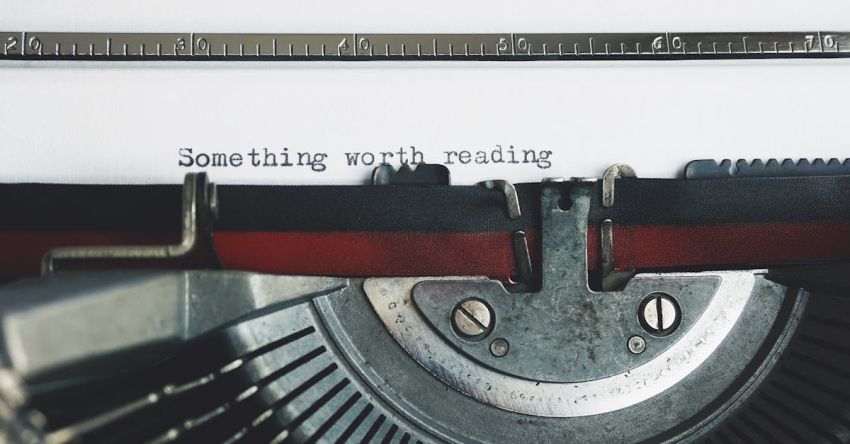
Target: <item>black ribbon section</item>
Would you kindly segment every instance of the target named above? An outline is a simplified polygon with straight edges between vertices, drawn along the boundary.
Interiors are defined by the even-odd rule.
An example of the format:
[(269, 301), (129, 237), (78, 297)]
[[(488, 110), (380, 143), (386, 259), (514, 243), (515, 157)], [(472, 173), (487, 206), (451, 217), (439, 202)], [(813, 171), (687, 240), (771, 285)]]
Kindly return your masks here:
[(219, 188), (220, 216), (216, 229), (224, 231), (311, 231), (324, 232), (347, 231), (400, 232), (477, 232), (512, 231), (539, 224), (540, 214), (540, 184), (528, 184), (517, 187), (523, 217), (512, 221), (508, 216), (506, 197), (502, 192), (475, 186), (381, 186), (365, 187), (316, 186), (310, 187), (237, 186)]
[(850, 176), (820, 176), (808, 177), (735, 178), (690, 180), (678, 179), (618, 179), (615, 186), (615, 206), (604, 210), (596, 199), (589, 215), (592, 223), (609, 218), (621, 225), (672, 225), (676, 226), (742, 223), (757, 223), (850, 220), (850, 205), (844, 204), (850, 200)]
[(47, 184), (1, 184), (0, 189), (0, 206), (3, 215), (0, 219), (0, 230), (26, 230), (39, 231), (46, 230), (139, 231), (180, 231), (182, 222), (182, 187), (165, 185), (126, 186), (122, 185), (69, 185)]
[[(530, 184), (518, 188), (523, 216), (515, 221), (508, 217), (506, 198), (503, 193), (474, 186), (240, 186), (217, 186), (219, 212), (214, 229), (221, 231), (278, 231), (475, 232), (510, 231), (538, 224), (540, 212), (540, 184)], [(177, 186), (111, 186), (32, 184), (0, 184), (0, 208), (4, 209), (4, 217), (0, 219), (0, 230), (44, 230), (165, 231), (179, 230), (181, 226), (181, 188)]]
[[(219, 215), (215, 223), (216, 231), (273, 231), (474, 232), (510, 231), (538, 227), (540, 223), (540, 194), (543, 184), (518, 184), (517, 188), (523, 216), (516, 220), (509, 219), (504, 193), (473, 186), (218, 186)], [(591, 226), (609, 218), (621, 225), (670, 225), (675, 226), (749, 223), (850, 220), (850, 176), (825, 177), (739, 178), (691, 180), (677, 179), (618, 179), (615, 188), (615, 205), (609, 209), (601, 206), (601, 182), (595, 184), (589, 219)], [(0, 230), (28, 230), (179, 231), (181, 224), (181, 187), (163, 185), (127, 186), (28, 184), (2, 184), (0, 188)], [(566, 196), (573, 182), (555, 183)]]

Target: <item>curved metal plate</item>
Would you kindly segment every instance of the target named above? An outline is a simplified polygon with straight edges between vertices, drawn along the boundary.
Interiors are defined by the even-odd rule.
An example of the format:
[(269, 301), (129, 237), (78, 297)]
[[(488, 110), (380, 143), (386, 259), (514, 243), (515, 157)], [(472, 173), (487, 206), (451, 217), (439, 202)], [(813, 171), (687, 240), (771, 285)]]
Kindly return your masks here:
[(411, 301), (412, 289), (422, 281), (459, 279), (410, 278), (370, 279), (364, 282), (364, 289), (370, 302), (387, 329), (408, 354), (435, 376), (453, 388), (473, 398), (502, 409), (524, 414), (553, 417), (570, 417), (594, 415), (621, 409), (641, 402), (659, 394), (678, 383), (702, 364), (724, 340), (742, 313), (753, 291), (761, 280), (752, 271), (658, 274), (639, 275), (633, 281), (661, 276), (683, 278), (716, 276), (721, 281), (711, 301), (693, 327), (668, 349), (647, 363), (619, 374), (589, 381), (557, 383), (536, 381), (503, 374), (481, 365), (460, 354), (436, 332), (430, 326)]
[[(538, 293), (508, 293), (499, 281), (430, 281), (418, 283), (412, 291), (412, 300), (422, 315), (444, 340), (452, 344), (457, 351), (484, 365), (505, 373), (528, 379), (551, 382), (594, 380), (614, 375), (643, 364), (658, 356), (688, 332), (702, 314), (720, 285), (720, 278), (714, 275), (692, 276), (654, 276), (641, 275), (620, 292), (597, 293), (579, 285), (557, 291), (542, 291)], [(645, 333), (638, 317), (639, 306), (646, 297), (654, 292), (662, 292), (673, 296), (681, 308), (680, 322), (676, 330), (667, 336), (655, 336)], [(452, 328), (451, 309), (460, 302), (471, 298), (482, 300), (493, 310), (493, 326), (486, 338), (469, 340), (460, 337)], [(506, 356), (494, 357), (488, 345), (496, 338), (503, 338), (509, 342), (510, 351)], [(633, 335), (643, 335), (647, 348), (640, 354), (629, 353), (626, 340)]]

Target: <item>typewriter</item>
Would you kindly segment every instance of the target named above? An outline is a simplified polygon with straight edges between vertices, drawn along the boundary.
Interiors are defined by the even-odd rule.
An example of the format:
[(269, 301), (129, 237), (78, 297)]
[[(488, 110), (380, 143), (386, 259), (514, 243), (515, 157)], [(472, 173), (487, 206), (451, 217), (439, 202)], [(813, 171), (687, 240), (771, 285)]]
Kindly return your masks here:
[(627, 164), (614, 165), (598, 178), (560, 178), (517, 184), (495, 179), (472, 186), (452, 186), (448, 169), (443, 165), (378, 166), (368, 186), (215, 186), (204, 172), (187, 174), (183, 186), (0, 184), (0, 422), (3, 440), (13, 443), (350, 442), (378, 443), (513, 442), (849, 442), (850, 433), (850, 162), (834, 160), (693, 161), (677, 179), (639, 178)]

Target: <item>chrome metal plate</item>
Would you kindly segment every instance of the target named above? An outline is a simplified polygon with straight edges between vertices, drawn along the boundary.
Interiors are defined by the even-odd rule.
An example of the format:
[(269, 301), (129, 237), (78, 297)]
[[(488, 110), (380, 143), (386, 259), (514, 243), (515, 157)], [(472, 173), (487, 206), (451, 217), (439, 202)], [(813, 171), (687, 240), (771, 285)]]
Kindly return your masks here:
[(569, 60), (643, 59), (791, 58), (850, 57), (850, 31), (695, 33), (665, 32), (651, 33), (565, 33), (551, 34), (529, 33), (459, 34), (372, 34), (350, 33), (327, 34), (173, 33), (67, 33), (22, 31), (18, 32), (0, 32), (0, 59), (147, 60), (416, 60), (527, 60), (546, 59)]
[[(475, 399), (505, 410), (532, 415), (552, 417), (571, 417), (595, 415), (625, 408), (653, 397), (672, 387), (698, 368), (717, 348), (733, 328), (754, 290), (766, 282), (750, 271), (735, 272), (699, 273), (665, 276), (670, 277), (717, 277), (720, 283), (710, 303), (691, 329), (665, 351), (644, 364), (611, 376), (585, 381), (546, 382), (509, 375), (485, 366), (459, 352), (432, 328), (410, 298), (414, 287), (428, 278), (377, 278), (367, 280), (364, 284), (365, 291), (374, 309), (390, 333), (409, 355), (436, 377), (457, 390)], [(661, 275), (646, 275), (647, 280)], [(638, 276), (632, 282), (638, 281), (643, 276)]]

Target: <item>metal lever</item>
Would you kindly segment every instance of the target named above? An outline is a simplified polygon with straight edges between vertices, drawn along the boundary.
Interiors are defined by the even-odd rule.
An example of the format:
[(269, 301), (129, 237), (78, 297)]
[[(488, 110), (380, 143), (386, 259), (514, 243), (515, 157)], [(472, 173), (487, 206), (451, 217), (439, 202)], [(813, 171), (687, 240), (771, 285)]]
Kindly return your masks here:
[(633, 178), (637, 176), (633, 168), (626, 164), (615, 164), (608, 168), (603, 174), (602, 191), (602, 201), (603, 207), (607, 208), (613, 206), (615, 194), (615, 179), (628, 177)]
[(185, 176), (183, 188), (182, 227), (182, 238), (180, 244), (170, 245), (110, 246), (78, 246), (60, 247), (49, 250), (42, 258), (42, 275), (54, 271), (58, 262), (94, 260), (163, 260), (184, 258), (197, 249), (200, 243), (200, 231), (206, 231), (217, 210), (217, 199), (214, 184), (209, 183), (206, 173), (190, 173)]
[(518, 195), (515, 187), (511, 182), (504, 180), (488, 180), (477, 183), (478, 185), (490, 190), (498, 190), (503, 192), (506, 199), (508, 215), (512, 219), (517, 219), (521, 216), (521, 212)]
[[(618, 270), (614, 268), (613, 223), (610, 219), (605, 219), (602, 224), (600, 232), (601, 258), (601, 269), (602, 273), (601, 282), (603, 291), (612, 291), (621, 290), (635, 274), (635, 270)], [(603, 175), (602, 188), (602, 206), (608, 208), (614, 206), (615, 192), (615, 183), (618, 178), (628, 177), (633, 178), (637, 176), (633, 168), (625, 164), (616, 164), (606, 169)]]

